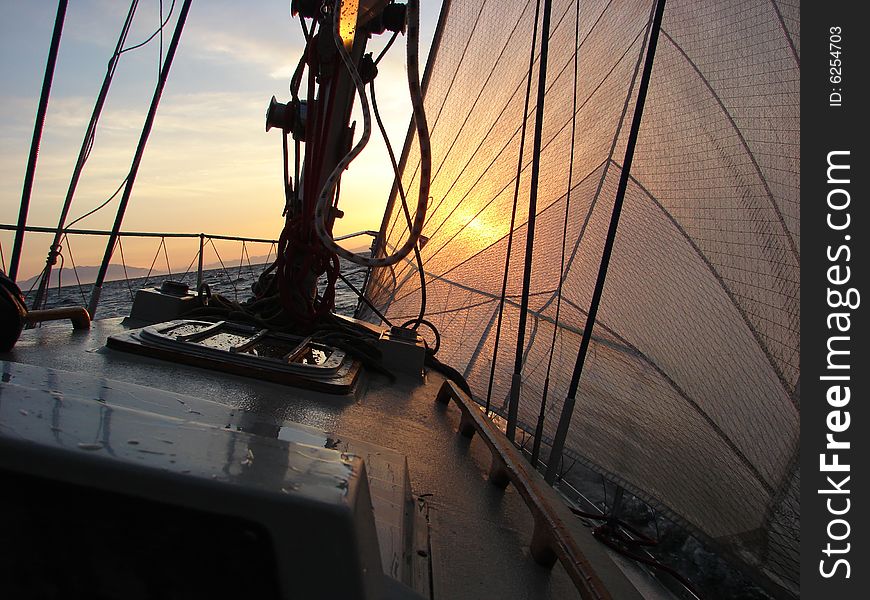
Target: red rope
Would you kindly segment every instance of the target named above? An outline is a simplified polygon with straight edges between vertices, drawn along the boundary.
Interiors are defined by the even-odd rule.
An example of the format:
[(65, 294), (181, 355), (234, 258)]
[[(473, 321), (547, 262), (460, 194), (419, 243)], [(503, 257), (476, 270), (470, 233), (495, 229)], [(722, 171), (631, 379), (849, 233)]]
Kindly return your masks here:
[[(276, 275), (279, 294), (285, 312), (301, 325), (311, 324), (331, 311), (335, 303), (335, 285), (340, 271), (339, 256), (323, 247), (314, 228), (314, 213), (317, 200), (320, 191), (317, 187), (323, 168), (326, 150), (325, 140), (332, 122), (337, 87), (333, 85), (326, 96), (310, 102), (309, 107), (306, 148), (304, 159), (305, 184), (299, 214), (293, 216), (288, 213), (278, 242), (276, 262)], [(319, 60), (316, 43), (308, 43), (306, 54), (308, 72), (308, 98), (315, 98)], [(324, 274), (326, 278), (325, 290), (319, 295), (311, 288)]]

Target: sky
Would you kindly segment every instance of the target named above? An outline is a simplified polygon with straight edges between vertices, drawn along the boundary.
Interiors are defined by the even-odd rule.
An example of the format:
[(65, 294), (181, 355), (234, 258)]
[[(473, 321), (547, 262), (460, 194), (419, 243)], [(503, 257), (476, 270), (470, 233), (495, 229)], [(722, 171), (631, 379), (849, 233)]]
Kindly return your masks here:
[[(290, 0), (259, 0), (255, 3), (226, 0), (194, 0), (163, 96), (126, 213), (122, 230), (217, 234), (276, 239), (283, 225), (281, 133), (264, 131), (264, 113), (272, 94), (282, 101), (289, 100), (288, 81), (303, 48), (299, 22), (290, 17)], [(88, 120), (129, 5), (126, 0), (78, 0), (69, 2), (37, 166), (27, 225), (55, 227)], [(23, 181), (57, 6), (55, 0), (0, 0), (0, 223), (17, 224)], [(122, 54), (100, 122), (94, 146), (77, 191), (68, 223), (111, 196), (128, 172), (157, 78), (159, 57), (159, 37), (144, 47)], [(335, 224), (335, 235), (379, 228), (393, 173), (376, 127), (369, 145), (342, 178), (341, 208), (346, 216)], [(405, 64), (405, 39), (401, 36), (379, 66), (377, 84), (379, 106), (396, 153), (401, 151), (410, 117)], [(105, 238), (74, 236), (64, 248), (65, 265), (98, 265), (105, 249)], [(27, 233), (18, 280), (29, 278), (43, 268), (51, 236)], [(158, 28), (160, 0), (140, 0), (126, 45), (141, 42)], [(441, 7), (437, 0), (421, 0), (421, 73)], [(123, 242), (126, 264), (147, 267), (156, 257), (159, 240), (130, 241)], [(196, 254), (196, 241), (167, 240), (169, 263), (174, 270), (184, 269)], [(74, 226), (89, 229), (111, 229), (118, 200)], [(12, 254), (13, 232), (0, 231), (4, 271)], [(241, 259), (239, 244), (217, 246), (227, 262)], [(178, 1), (164, 33), (163, 48), (167, 49), (182, 0)], [(367, 50), (378, 52), (387, 39), (385, 34), (371, 39)], [(268, 245), (246, 247), (249, 256), (267, 254)], [(165, 16), (173, 0), (162, 0)], [(207, 264), (217, 258), (206, 254)]]

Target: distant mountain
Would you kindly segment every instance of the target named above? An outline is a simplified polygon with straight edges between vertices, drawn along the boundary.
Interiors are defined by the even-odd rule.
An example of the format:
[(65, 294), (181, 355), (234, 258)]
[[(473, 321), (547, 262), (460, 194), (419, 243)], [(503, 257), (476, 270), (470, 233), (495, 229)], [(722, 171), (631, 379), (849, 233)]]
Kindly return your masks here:
[[(242, 268), (247, 268), (248, 264), (254, 267), (262, 266), (274, 262), (276, 255), (273, 253), (268, 255), (261, 255), (246, 257), (242, 264)], [(238, 269), (239, 265), (239, 258), (236, 254), (232, 259), (225, 260), (223, 265), (219, 262), (215, 262), (204, 265), (203, 270), (219, 269), (224, 267), (231, 272), (233, 268)], [(367, 256), (369, 255), (369, 245), (363, 245), (350, 249), (350, 251)]]
[[(78, 266), (75, 273), (72, 268), (53, 269), (50, 283), (52, 287), (57, 286), (59, 281), (63, 285), (77, 284), (76, 271), (78, 275), (78, 281), (82, 284), (91, 284), (95, 282), (99, 270), (99, 266)], [(148, 275), (148, 269), (128, 266), (125, 271), (123, 265), (110, 264), (106, 276), (106, 281), (121, 280), (128, 276), (131, 280)], [(38, 275), (17, 283), (24, 293), (34, 285), (39, 276)], [(165, 275), (165, 270), (155, 270), (150, 274), (154, 276)]]
[[(238, 256), (224, 261), (223, 265), (219, 261), (203, 265), (203, 270), (206, 271), (216, 269), (220, 269), (225, 267), (228, 271), (232, 271), (233, 268), (238, 269), (239, 265), (239, 259)], [(264, 255), (246, 257), (242, 264), (243, 268), (247, 268), (249, 261), (251, 266), (255, 267), (263, 265), (268, 261), (271, 264), (276, 258), (274, 253), (268, 256)]]
[[(109, 281), (141, 278), (148, 275), (148, 269), (140, 267), (127, 266), (125, 271), (122, 265), (110, 263), (105, 280)], [(65, 267), (61, 269), (53, 269), (51, 276), (51, 287), (56, 287), (60, 278), (61, 286), (73, 285), (77, 283), (76, 274), (72, 268)], [(242, 264), (242, 268), (246, 270), (250, 264), (258, 274), (267, 261), (270, 265), (275, 259), (275, 254), (267, 255), (262, 255), (246, 257)], [(78, 266), (76, 270), (79, 282), (84, 285), (94, 283), (99, 270), (99, 266)], [(239, 261), (238, 257), (224, 261), (223, 265), (219, 261), (203, 265), (203, 270), (206, 271), (224, 268), (231, 273), (239, 268)], [(35, 285), (38, 275), (25, 280), (16, 282), (25, 293)], [(151, 277), (160, 277), (168, 275), (167, 270), (155, 268), (151, 273)], [(356, 253), (368, 254), (368, 247), (355, 248)], [(196, 268), (195, 262), (193, 266), (194, 272)]]

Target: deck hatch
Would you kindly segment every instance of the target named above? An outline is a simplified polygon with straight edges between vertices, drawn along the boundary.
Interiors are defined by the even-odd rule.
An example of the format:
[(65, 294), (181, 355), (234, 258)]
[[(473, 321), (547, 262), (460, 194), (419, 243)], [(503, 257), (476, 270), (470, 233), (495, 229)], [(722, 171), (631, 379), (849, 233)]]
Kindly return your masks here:
[(361, 366), (343, 350), (320, 343), (309, 337), (293, 335), (228, 321), (211, 322), (194, 320), (173, 320), (110, 337), (106, 345), (112, 348), (144, 354), (167, 360), (285, 383), (337, 393), (345, 393), (350, 391)]

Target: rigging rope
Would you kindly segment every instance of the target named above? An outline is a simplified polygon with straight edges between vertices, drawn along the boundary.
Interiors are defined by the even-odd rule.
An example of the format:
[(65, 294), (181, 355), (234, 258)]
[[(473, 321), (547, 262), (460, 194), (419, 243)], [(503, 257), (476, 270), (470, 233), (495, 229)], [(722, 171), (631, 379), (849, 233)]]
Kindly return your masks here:
[[(280, 238), (275, 267), (278, 292), (287, 311), (296, 316), (300, 326), (306, 327), (334, 307), (336, 281), (341, 278), (339, 256), (362, 266), (387, 265), (399, 261), (413, 248), (419, 269), (423, 298), (414, 329), (422, 322), (425, 314), (425, 276), (417, 243), (425, 216), (428, 193), (428, 180), (420, 183), (423, 195), (418, 201), (415, 222), (411, 218), (403, 188), (401, 192), (409, 230), (416, 230), (400, 250), (389, 257), (378, 258), (355, 255), (340, 247), (332, 237), (332, 226), (337, 213), (341, 174), (364, 148), (371, 136), (371, 114), (363, 78), (340, 37), (337, 3), (332, 14), (332, 28), (313, 19), (310, 32), (301, 18), (306, 44), (305, 52), (291, 77), (290, 90), (294, 102), (298, 102), (298, 89), (301, 84), (304, 68), (308, 66), (308, 108), (303, 176), (308, 184), (302, 186), (299, 171), (299, 139), (296, 139), (295, 167), (296, 183), (294, 192), (289, 186), (289, 148), (283, 139), (286, 223)], [(331, 151), (334, 136), (332, 114), (345, 100), (336, 96), (340, 81), (333, 70), (333, 80), (317, 81), (321, 48), (314, 40), (314, 30), (319, 24), (323, 35), (332, 35), (337, 52), (360, 100), (363, 117), (363, 131), (360, 139), (335, 165), (320, 186), (322, 170), (331, 166), (326, 153)], [(419, 3), (414, 1), (407, 11), (409, 78), (414, 116), (424, 153), (429, 153), (417, 65), (417, 47), (419, 39)], [(396, 179), (400, 179), (398, 165), (379, 112), (372, 82), (372, 109), (388, 150)], [(393, 44), (399, 32), (394, 32), (374, 61), (366, 54), (367, 77), (376, 75), (376, 66)], [(316, 287), (317, 280), (325, 273), (326, 287), (319, 294)], [(319, 98), (313, 101), (316, 83), (321, 83)]]
[[(412, 228), (411, 218), (404, 187), (401, 180), (401, 173), (388, 135), (379, 112), (376, 97), (374, 79), (369, 84), (373, 112), (384, 141), (394, 173), (397, 188), (408, 227), (410, 232)], [(420, 279), (420, 286), (421, 298), (418, 318), (414, 321), (413, 329), (417, 329), (424, 320), (427, 302), (425, 275), (419, 243), (415, 243), (413, 249)], [(396, 32), (377, 59), (374, 64), (379, 61), (395, 39), (398, 32)]]
[(600, 542), (606, 545), (623, 556), (642, 563), (667, 573), (678, 581), (684, 586), (697, 598), (701, 597), (699, 593), (688, 578), (672, 567), (651, 556), (644, 556), (638, 552), (641, 548), (659, 545), (659, 540), (646, 535), (623, 520), (604, 514), (589, 513), (569, 505), (569, 510), (579, 518), (604, 522), (592, 528), (593, 536)]
[(572, 119), (570, 152), (568, 164), (568, 174), (565, 210), (563, 224), (559, 278), (556, 294), (557, 300), (553, 331), (542, 394), (541, 405), (535, 431), (532, 451), (530, 459), (533, 466), (537, 466), (544, 429), (547, 399), (549, 388), (551, 371), (559, 324), (563, 286), (565, 278), (565, 264), (567, 233), (572, 190), (576, 140), (577, 90), (579, 63), (580, 0), (575, 0), (575, 32), (574, 73), (572, 89)]
[(375, 68), (380, 62), (389, 50), (393, 44), (396, 40), (400, 32), (401, 31), (396, 30), (391, 36), (388, 41), (373, 62)]
[(606, 279), (609, 263), (615, 240), (641, 122), (655, 55), (666, 0), (657, 0), (650, 26), (649, 40), (629, 135), (626, 145), (625, 156), (600, 263), (599, 270), (580, 344), (574, 369), (554, 440), (545, 479), (551, 485), (555, 479), (555, 463), (562, 454), (575, 403), (576, 396)]
[[(146, 45), (159, 34), (162, 36), (163, 30), (169, 21), (175, 8), (176, 0), (172, 0), (169, 11), (164, 19), (161, 19), (161, 23), (157, 30), (156, 30), (147, 38), (144, 41), (129, 47), (121, 49), (118, 55), (141, 48)], [(162, 0), (158, 0), (160, 4), (160, 9), (162, 14), (162, 7), (163, 3)], [(161, 55), (162, 57), (162, 50)]]
[(161, 38), (161, 47), (160, 56), (162, 62), (162, 30), (171, 17), (175, 6), (175, 0), (173, 1), (166, 19), (162, 18), (162, 0), (160, 0), (160, 28), (143, 42), (128, 48), (124, 48), (138, 5), (138, 0), (132, 0), (113, 52), (108, 63), (105, 76), (93, 108), (91, 116), (71, 178), (66, 197), (59, 217), (54, 240), (51, 245), (46, 259), (47, 267), (43, 272), (44, 281), (40, 281), (33, 306), (38, 307), (45, 302), (44, 296), (47, 289), (52, 267), (56, 261), (59, 239), (63, 231), (100, 210), (111, 202), (126, 184), (128, 175), (121, 183), (116, 191), (106, 200), (93, 209), (72, 221), (69, 225), (65, 225), (75, 194), (79, 180), (93, 148), (98, 122), (121, 55), (126, 52), (142, 47), (151, 41), (159, 31)]
[[(110, 84), (118, 63), (118, 58), (124, 53), (141, 48), (153, 40), (158, 33), (162, 34), (162, 30), (171, 18), (175, 7), (175, 0), (171, 3), (169, 11), (158, 29), (142, 42), (126, 48), (122, 47), (129, 32), (129, 26), (139, 0), (132, 0), (131, 9), (115, 50), (109, 62), (106, 78), (104, 82), (105, 92), (101, 89), (94, 111), (96, 118), (92, 116), (93, 126), (89, 126), (87, 136), (89, 146), (81, 167), (77, 166), (78, 173), (73, 173), (77, 179), (90, 155), (94, 142), (97, 122)], [(99, 211), (112, 201), (124, 187), (127, 181), (129, 173), (121, 182), (118, 188), (110, 197), (94, 208), (75, 219), (63, 228), (68, 229), (79, 222)], [(70, 192), (74, 194), (75, 188), (73, 187)], [(162, 48), (160, 52), (162, 58)]]
[(39, 150), (48, 104), (59, 47), (67, 8), (68, 0), (60, 0), (58, 6), (43, 82), (31, 144), (19, 212), (18, 226), (14, 239), (8, 274), (12, 282), (16, 281), (25, 232), (26, 224)]
[(379, 258), (363, 256), (347, 251), (336, 243), (327, 229), (330, 199), (339, 177), (367, 144), (371, 131), (371, 119), (364, 84), (341, 39), (336, 18), (333, 29), (333, 38), (340, 56), (357, 89), (363, 114), (364, 130), (360, 140), (337, 165), (325, 182), (316, 205), (314, 219), (316, 232), (325, 248), (343, 258), (361, 266), (383, 267), (395, 264), (404, 258), (416, 245), (424, 225), (428, 200), (431, 166), (431, 152), (418, 68), (419, 16), (419, 0), (409, 0), (407, 7), (407, 71), (414, 121), (416, 125), (421, 157), (421, 172), (418, 202), (413, 226), (405, 243), (390, 255)]
[[(486, 167), (480, 170), (479, 174), (474, 183), (467, 187), (467, 190), (459, 200), (452, 202), (453, 206), (449, 215), (442, 220), (440, 225), (433, 230), (429, 232), (429, 237), (434, 238), (437, 233), (444, 225), (448, 223), (451, 215), (456, 211), (458, 206), (467, 198), (471, 195), (476, 186), (483, 178), (486, 172), (495, 165), (496, 162), (503, 152), (514, 146), (512, 135), (495, 154)], [(492, 120), (492, 124), (487, 132), (481, 138), (475, 150), (468, 156), (464, 165), (458, 170), (463, 171), (467, 168), (482, 149), (487, 149), (491, 147), (491, 143), (489, 139), (490, 134), (497, 130), (497, 126), (505, 112), (511, 105), (514, 95), (520, 91), (522, 81), (519, 82), (508, 100), (502, 107), (498, 114)], [(428, 214), (430, 223), (443, 202), (451, 197), (451, 192), (454, 187), (461, 179), (457, 178), (444, 193), (440, 202), (431, 207)], [(473, 218), (475, 218), (503, 193), (516, 180), (508, 180), (501, 189), (495, 190), (481, 209)], [(433, 260), (437, 254), (447, 246), (459, 233), (455, 233), (442, 243), (440, 247), (430, 253), (426, 262)], [(554, 135), (547, 143), (542, 146), (542, 152), (550, 146), (556, 138)], [(580, 109), (589, 100), (596, 90), (592, 90), (582, 104), (581, 102)], [(645, 32), (646, 28), (645, 26), (638, 31), (637, 39)], [(554, 79), (553, 85), (564, 70), (570, 62), (570, 61)], [(514, 136), (521, 131), (521, 125), (518, 125), (514, 133)], [(564, 122), (563, 128), (568, 126), (570, 119)], [(568, 12), (567, 8), (561, 17), (560, 22)], [(393, 227), (394, 227), (397, 221), (393, 221)], [(623, 57), (628, 53), (627, 49)], [(588, 34), (584, 39), (588, 38)], [(558, 130), (561, 132), (562, 128)]]
[(550, 23), (552, 0), (544, 0), (541, 30), (541, 47), (538, 76), (536, 116), (533, 141), (533, 160), (530, 181), (529, 203), (526, 236), (526, 246), (520, 309), (514, 369), (509, 400), (506, 433), (507, 437), (513, 442), (515, 436), (521, 381), (525, 334), (530, 289), (535, 229), (537, 214), (538, 184), (540, 172), (540, 157), (542, 138), (550, 30)]
[(100, 204), (86, 213), (75, 219), (63, 228), (64, 230), (68, 230), (76, 224), (88, 217), (94, 214), (103, 208), (116, 198), (118, 194), (122, 191), (128, 180), (126, 176), (121, 182), (115, 192)]
[(102, 287), (115, 244), (132, 190), (145, 147), (154, 121), (161, 96), (181, 37), (192, 0), (185, 0), (177, 20), (175, 28), (159, 79), (154, 92), (148, 114), (145, 121), (126, 183), (103, 259), (92, 292), (88, 308), (89, 314), (93, 317), (96, 311)]
[(541, 1), (537, 0), (530, 51), (529, 65), (518, 156), (517, 175), (515, 181), (512, 210), (506, 251), (504, 272), (499, 303), (496, 332), (485, 404), (485, 412), (489, 414), (491, 403), (491, 397), (500, 340), (504, 306), (505, 303), (513, 238), (519, 194), (520, 178), (522, 171), (522, 166), (526, 136), (533, 70), (538, 33), (538, 24), (540, 13)]

